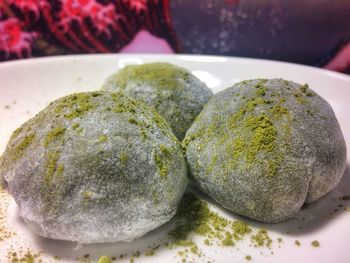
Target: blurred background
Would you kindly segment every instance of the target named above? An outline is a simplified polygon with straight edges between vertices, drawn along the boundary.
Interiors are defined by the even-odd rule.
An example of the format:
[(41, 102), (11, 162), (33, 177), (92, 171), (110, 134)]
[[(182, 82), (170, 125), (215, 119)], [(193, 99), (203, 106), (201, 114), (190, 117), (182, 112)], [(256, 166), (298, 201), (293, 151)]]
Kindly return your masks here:
[(179, 53), (220, 55), (259, 58), (286, 61), (320, 67), (350, 74), (350, 0), (261, 0), (257, 1), (251, 0), (0, 0), (0, 61), (4, 61), (34, 57), (73, 54), (96, 53)]

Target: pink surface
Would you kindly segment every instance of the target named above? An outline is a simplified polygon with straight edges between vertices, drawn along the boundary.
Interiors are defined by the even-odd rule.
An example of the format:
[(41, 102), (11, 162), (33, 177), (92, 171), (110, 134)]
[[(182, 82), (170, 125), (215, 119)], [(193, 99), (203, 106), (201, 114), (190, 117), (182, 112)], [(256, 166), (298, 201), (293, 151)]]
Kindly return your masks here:
[(341, 49), (337, 54), (325, 67), (327, 69), (338, 71), (342, 72), (350, 68), (350, 41), (346, 46)]
[(120, 53), (166, 53), (164, 54), (174, 53), (173, 51), (167, 42), (163, 39), (157, 37), (145, 30), (140, 30), (142, 31), (139, 31), (131, 42), (131, 43), (126, 46), (120, 50)]

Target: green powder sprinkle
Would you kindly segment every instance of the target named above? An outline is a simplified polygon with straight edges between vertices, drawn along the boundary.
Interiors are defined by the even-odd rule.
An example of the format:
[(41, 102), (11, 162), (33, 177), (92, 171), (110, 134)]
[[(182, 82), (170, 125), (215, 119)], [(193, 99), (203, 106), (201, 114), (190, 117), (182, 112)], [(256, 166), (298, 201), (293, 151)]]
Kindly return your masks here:
[(6, 262), (15, 263), (31, 263), (42, 262), (42, 259), (40, 259), (40, 253), (35, 254), (32, 252), (28, 251), (23, 255), (19, 255), (15, 252), (9, 252), (8, 255), (8, 261)]
[(180, 88), (184, 85), (177, 79), (183, 79), (185, 80), (189, 78), (189, 72), (183, 69), (168, 63), (161, 63), (151, 63), (139, 65), (133, 65), (127, 66), (119, 71), (114, 77), (114, 79), (120, 88), (125, 89), (129, 80), (136, 81), (140, 83), (152, 83), (153, 86), (159, 89), (163, 87), (174, 89)]
[(112, 261), (110, 257), (106, 256), (103, 256), (99, 258), (98, 263), (111, 263)]
[(137, 120), (134, 118), (130, 118), (129, 117), (128, 122), (133, 124), (137, 124)]
[(272, 242), (271, 238), (268, 235), (267, 231), (264, 229), (260, 229), (256, 234), (251, 237), (251, 241), (253, 242), (255, 246), (259, 247), (263, 246), (270, 247)]
[(23, 156), (24, 152), (33, 142), (36, 136), (35, 133), (31, 133), (31, 134), (25, 136), (23, 140), (17, 145), (12, 148), (11, 155), (14, 160), (17, 160)]
[[(197, 145), (198, 149), (205, 149), (209, 143), (217, 148), (224, 148), (227, 161), (222, 168), (224, 174), (230, 174), (231, 170), (239, 169), (244, 172), (253, 166), (258, 165), (266, 172), (261, 174), (274, 176), (278, 174), (279, 167), (284, 160), (286, 151), (291, 139), (291, 125), (292, 117), (288, 109), (283, 105), (286, 101), (282, 99), (278, 100), (276, 98), (273, 100), (267, 98), (268, 92), (267, 88), (263, 87), (265, 80), (261, 80), (256, 87), (256, 91), (260, 95), (247, 99), (225, 122), (219, 117), (213, 119), (209, 125), (186, 136), (182, 143), (183, 148), (185, 151), (191, 141), (198, 140)], [(212, 158), (205, 167), (207, 175), (211, 175), (216, 167), (217, 158)], [(263, 109), (265, 113), (256, 114)], [(277, 129), (278, 125), (282, 126), (280, 130)], [(201, 118), (201, 114), (198, 115), (197, 120)], [(281, 140), (284, 145), (279, 145)], [(283, 125), (279, 125), (282, 121)]]
[(119, 157), (120, 162), (124, 164), (126, 163), (128, 159), (128, 155), (126, 153), (122, 152)]
[(252, 228), (246, 223), (241, 221), (236, 221), (232, 222), (232, 228), (234, 232), (234, 236), (235, 240), (239, 240), (243, 238), (246, 234), (248, 234), (252, 232)]
[(277, 130), (276, 128), (268, 116), (264, 114), (257, 116), (250, 116), (245, 120), (245, 125), (253, 134), (252, 140), (248, 147), (248, 150), (246, 156), (247, 162), (249, 165), (253, 164), (259, 151), (265, 151), (270, 153), (274, 151), (276, 147)]
[(90, 202), (91, 198), (92, 192), (88, 191), (83, 191), (82, 194), (83, 199), (83, 203), (85, 206)]
[(64, 170), (64, 165), (62, 164), (58, 164), (56, 172), (56, 176), (59, 177), (63, 174)]
[(248, 262), (249, 261), (253, 258), (249, 255), (246, 255), (245, 258)]
[(113, 110), (116, 113), (128, 113), (135, 114), (138, 104), (138, 102), (132, 99), (128, 98), (124, 95), (120, 93), (113, 93), (112, 96), (112, 98), (115, 103)]
[(308, 92), (308, 88), (309, 88), (308, 84), (306, 84), (302, 85), (299, 89), (300, 91), (304, 93)]
[(205, 237), (204, 244), (208, 245), (212, 245), (213, 242), (220, 246), (233, 246), (236, 240), (240, 240), (253, 231), (251, 227), (245, 223), (240, 221), (231, 221), (222, 217), (209, 209), (208, 204), (191, 193), (186, 193), (181, 202), (175, 217), (175, 228), (168, 233), (169, 237), (177, 244), (186, 244), (190, 238), (191, 233), (195, 233), (200, 236)]
[(71, 120), (81, 116), (85, 114), (96, 107), (96, 105), (92, 103), (91, 99), (92, 95), (83, 93), (76, 93), (60, 99), (55, 109), (55, 113), (59, 115), (62, 114), (67, 119)]
[[(235, 245), (241, 240), (245, 238), (250, 238), (253, 243), (257, 246), (263, 246), (270, 247), (272, 242), (265, 229), (261, 229), (254, 231), (247, 223), (236, 220), (229, 220), (210, 210), (207, 202), (202, 200), (192, 193), (186, 192), (183, 197), (178, 207), (178, 209), (174, 217), (174, 222), (175, 226), (168, 232), (167, 239), (162, 241), (159, 245), (152, 247), (149, 251), (145, 252), (145, 256), (153, 256), (158, 248), (177, 249), (181, 247), (184, 248), (177, 251), (177, 255), (181, 258), (180, 261), (186, 262), (189, 254), (200, 257), (204, 255), (192, 238), (196, 235), (203, 237), (203, 243), (207, 246), (216, 245), (222, 247)], [(138, 255), (135, 252), (130, 259), (132, 263)], [(251, 256), (247, 255), (246, 260), (251, 260)]]
[(18, 128), (12, 133), (11, 140), (16, 138), (23, 130), (23, 129), (24, 128), (20, 127)]
[(266, 88), (260, 87), (262, 88), (260, 88), (256, 91), (256, 95), (259, 96), (265, 96), (266, 94)]
[(299, 240), (295, 240), (294, 244), (295, 242), (295, 245), (299, 247), (301, 244)]
[(108, 137), (105, 135), (103, 135), (99, 137), (98, 141), (101, 143), (106, 142)]
[(43, 145), (46, 147), (52, 142), (58, 139), (63, 136), (66, 131), (66, 128), (64, 127), (56, 127), (51, 130), (51, 131), (47, 133), (44, 139)]
[(48, 155), (47, 164), (47, 168), (44, 180), (47, 185), (50, 185), (55, 174), (56, 173), (59, 175), (61, 175), (64, 169), (64, 166), (62, 165), (57, 165), (58, 161), (60, 157), (60, 152), (58, 151), (54, 151), (56, 152), (50, 152)]
[(319, 247), (320, 245), (319, 241), (315, 240), (314, 239), (311, 243), (312, 246), (315, 247)]
[(230, 232), (226, 232), (226, 236), (222, 241), (222, 246), (234, 246), (235, 243), (233, 241), (233, 236)]
[(158, 168), (159, 169), (160, 177), (165, 178), (168, 174), (171, 157), (171, 150), (165, 146), (166, 145), (161, 144), (157, 153), (156, 151), (154, 158)]
[(151, 249), (147, 251), (146, 250), (145, 255), (151, 257), (149, 256), (154, 256), (155, 254), (155, 249)]

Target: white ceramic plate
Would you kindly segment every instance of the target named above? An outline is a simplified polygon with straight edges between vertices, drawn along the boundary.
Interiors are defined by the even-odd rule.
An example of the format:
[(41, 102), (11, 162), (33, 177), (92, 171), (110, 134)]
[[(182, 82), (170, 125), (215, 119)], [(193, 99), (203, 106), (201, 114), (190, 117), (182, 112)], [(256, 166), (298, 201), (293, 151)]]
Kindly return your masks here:
[[(349, 150), (350, 148), (350, 76), (310, 67), (286, 63), (252, 59), (207, 56), (141, 55), (84, 55), (34, 59), (0, 64), (0, 154), (4, 151), (7, 142), (13, 130), (41, 110), (52, 100), (74, 92), (95, 90), (99, 88), (107, 76), (128, 64), (156, 61), (165, 61), (182, 66), (190, 70), (216, 92), (221, 90), (240, 80), (256, 78), (282, 78), (301, 83), (306, 83), (331, 104), (337, 116)], [(201, 237), (193, 236), (203, 254), (201, 258), (188, 252), (187, 262), (243, 262), (247, 254), (252, 257), (251, 262), (348, 262), (350, 255), (348, 245), (350, 241), (350, 202), (338, 198), (350, 194), (350, 162), (348, 157), (347, 170), (340, 184), (329, 194), (298, 214), (296, 218), (284, 223), (272, 225), (262, 224), (243, 219), (256, 229), (262, 227), (266, 228), (273, 242), (270, 248), (253, 246), (249, 237), (238, 242), (232, 247), (205, 246)], [(142, 238), (129, 244), (123, 243), (88, 245), (77, 248), (74, 243), (44, 239), (31, 233), (17, 215), (16, 204), (3, 190), (0, 194), (0, 262), (8, 262), (15, 257), (10, 253), (15, 252), (21, 257), (29, 250), (33, 253), (41, 252), (39, 258), (44, 262), (96, 262), (101, 255), (117, 256), (129, 254), (116, 262), (129, 262), (131, 254), (139, 250), (141, 254), (134, 262), (181, 262), (182, 258), (176, 253), (184, 248), (172, 249), (160, 248), (153, 257), (144, 256), (144, 252), (166, 234), (172, 223), (166, 225)], [(221, 209), (216, 204), (210, 204), (211, 209), (230, 219), (242, 219)], [(318, 240), (321, 245), (317, 248), (311, 246), (312, 240)], [(301, 246), (295, 246), (295, 240), (300, 240)], [(83, 256), (87, 254), (91, 255), (87, 259)], [(278, 242), (277, 238), (282, 238), (282, 242)], [(58, 255), (60, 259), (53, 257)], [(8, 232), (10, 237), (6, 237)]]

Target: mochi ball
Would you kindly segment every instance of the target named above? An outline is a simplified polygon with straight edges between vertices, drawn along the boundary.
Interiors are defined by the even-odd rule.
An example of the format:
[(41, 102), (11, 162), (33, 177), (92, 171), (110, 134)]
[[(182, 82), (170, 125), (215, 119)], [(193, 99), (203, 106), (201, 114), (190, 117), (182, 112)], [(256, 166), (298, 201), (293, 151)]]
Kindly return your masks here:
[(19, 214), (32, 231), (42, 236), (55, 239), (75, 241), (81, 243), (95, 243), (125, 241), (131, 241), (158, 227), (172, 218), (187, 185), (187, 171), (180, 144), (165, 121), (156, 111), (144, 104), (121, 94), (102, 91), (73, 94), (56, 100), (14, 132), (0, 161), (0, 174), (5, 186), (18, 204)]
[(213, 96), (188, 131), (183, 142), (192, 180), (198, 187), (224, 207), (233, 212), (262, 222), (275, 223), (293, 217), (300, 209), (303, 204), (315, 201), (326, 194), (338, 184), (345, 170), (346, 158), (346, 144), (335, 115), (330, 105), (306, 85), (301, 85), (281, 79), (255, 79), (241, 82)]
[(121, 92), (133, 98), (138, 99), (155, 108), (160, 115), (162, 115), (169, 124), (177, 138), (181, 141), (194, 120), (212, 95), (211, 90), (202, 82), (190, 72), (183, 68), (167, 63), (156, 62), (137, 65), (129, 65), (107, 78), (102, 88), (104, 90)]

